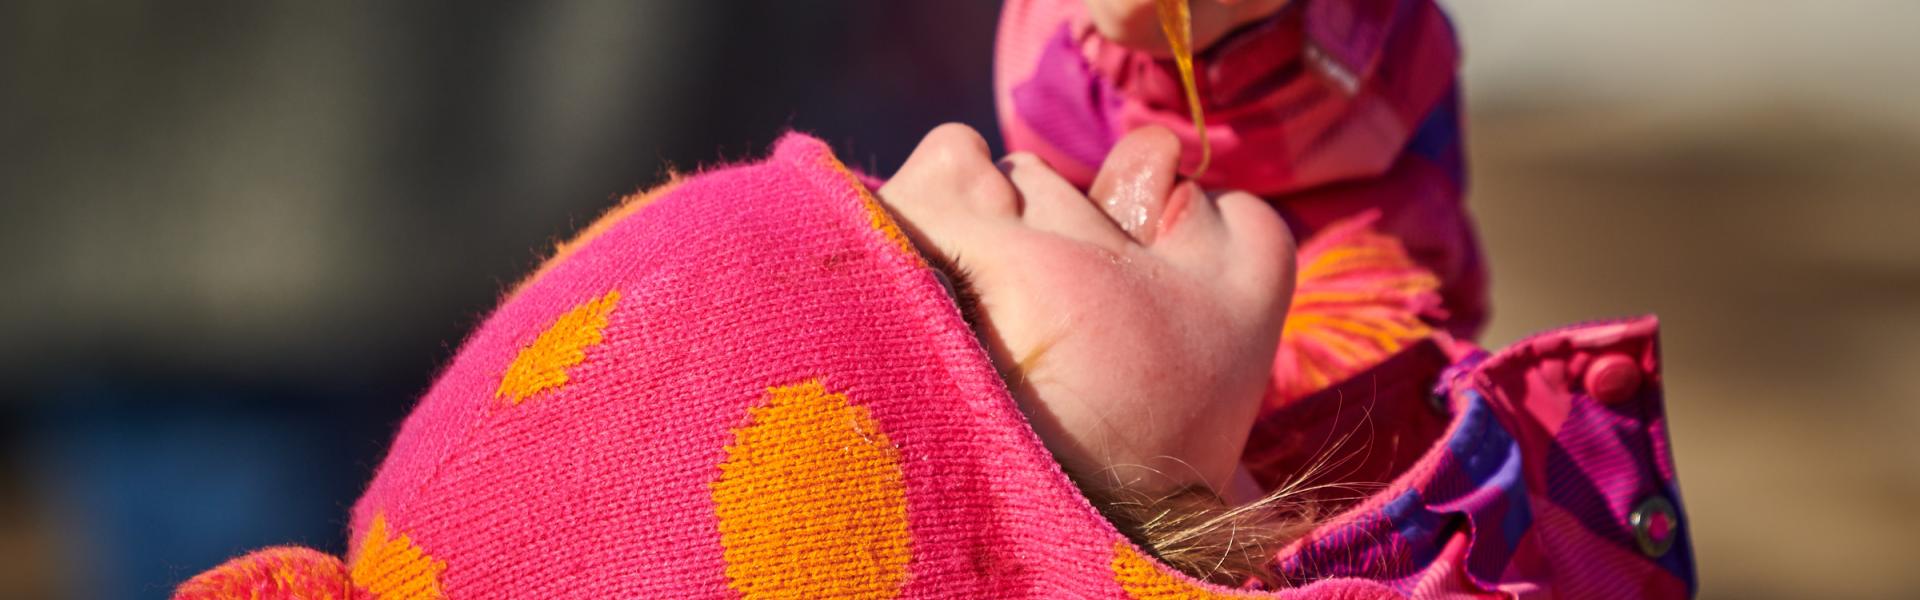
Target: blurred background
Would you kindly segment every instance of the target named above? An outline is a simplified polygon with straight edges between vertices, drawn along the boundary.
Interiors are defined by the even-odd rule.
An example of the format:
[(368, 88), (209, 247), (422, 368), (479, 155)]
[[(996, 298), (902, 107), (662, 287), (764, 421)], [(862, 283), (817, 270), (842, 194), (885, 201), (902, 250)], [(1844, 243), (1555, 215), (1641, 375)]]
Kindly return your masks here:
[[(662, 180), (663, 170), (755, 157), (785, 128), (814, 132), (870, 172), (891, 173), (923, 132), (942, 121), (965, 121), (995, 138), (989, 71), (997, 2), (773, 1), (307, 3), (0, 1), (0, 251), (0, 571), (0, 598), (162, 598), (180, 580), (250, 548), (285, 542), (342, 552), (346, 513), (400, 419), (469, 330), (551, 242), (585, 224), (616, 197)], [(1920, 375), (1920, 36), (1920, 4), (1909, 0), (1449, 1), (1464, 40), (1472, 205), (1495, 273), (1491, 346), (1564, 322), (1653, 311), (1663, 318), (1669, 408), (1706, 598), (1920, 598)]]

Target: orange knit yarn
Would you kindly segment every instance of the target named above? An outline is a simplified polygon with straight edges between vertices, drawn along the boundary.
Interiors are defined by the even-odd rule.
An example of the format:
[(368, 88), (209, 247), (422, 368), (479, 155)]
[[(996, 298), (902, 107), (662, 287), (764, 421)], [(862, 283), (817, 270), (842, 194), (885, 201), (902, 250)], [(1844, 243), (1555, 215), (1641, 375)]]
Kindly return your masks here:
[(1110, 565), (1116, 580), (1130, 597), (1136, 600), (1204, 600), (1259, 597), (1252, 594), (1223, 593), (1212, 591), (1179, 576), (1171, 574), (1163, 564), (1142, 554), (1126, 542), (1115, 543), (1113, 557)]
[(298, 547), (275, 547), (254, 552), (227, 562), (180, 585), (173, 596), (175, 600), (365, 600), (372, 598), (365, 590), (358, 589), (349, 583), (347, 570), (338, 558), (310, 549)]
[(851, 405), (844, 394), (828, 392), (819, 380), (768, 389), (766, 405), (750, 409), (750, 423), (738, 429), (712, 489), (729, 585), (747, 598), (892, 598), (905, 582), (911, 552), (906, 509), (906, 489), (898, 451), (863, 406)]
[(885, 208), (859, 178), (833, 155), (828, 154), (823, 157), (822, 162), (845, 178), (850, 186), (857, 190), (863, 207), (868, 214), (871, 227), (899, 249), (902, 255), (924, 266), (924, 260), (915, 249), (910, 240), (893, 220)]
[(583, 361), (586, 349), (601, 342), (608, 315), (619, 300), (620, 292), (610, 291), (602, 297), (582, 303), (561, 316), (532, 343), (518, 353), (502, 377), (494, 396), (517, 404), (539, 392), (559, 387), (568, 381), (567, 370)]
[(1434, 331), (1422, 318), (1438, 312), (1440, 279), (1413, 262), (1398, 239), (1370, 228), (1378, 214), (1370, 213), (1329, 225), (1300, 248), (1296, 290), (1282, 334), (1281, 346), (1274, 370), (1275, 404), (1282, 404), (1332, 386), (1382, 362), (1408, 346), (1432, 335)]
[(446, 563), (435, 559), (413, 543), (407, 535), (390, 536), (384, 514), (377, 514), (353, 556), (350, 577), (353, 584), (368, 591), (375, 600), (438, 600), (443, 597), (439, 577), (446, 568)]

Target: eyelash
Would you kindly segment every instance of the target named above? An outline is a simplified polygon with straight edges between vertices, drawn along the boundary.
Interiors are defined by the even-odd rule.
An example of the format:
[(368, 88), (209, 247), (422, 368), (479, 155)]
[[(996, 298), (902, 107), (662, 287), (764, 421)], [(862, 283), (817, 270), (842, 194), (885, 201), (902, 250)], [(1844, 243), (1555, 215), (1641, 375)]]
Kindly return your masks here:
[(960, 264), (957, 256), (951, 258), (931, 255), (929, 263), (947, 286), (962, 317), (969, 326), (978, 329), (980, 322), (980, 297), (973, 285), (970, 271)]

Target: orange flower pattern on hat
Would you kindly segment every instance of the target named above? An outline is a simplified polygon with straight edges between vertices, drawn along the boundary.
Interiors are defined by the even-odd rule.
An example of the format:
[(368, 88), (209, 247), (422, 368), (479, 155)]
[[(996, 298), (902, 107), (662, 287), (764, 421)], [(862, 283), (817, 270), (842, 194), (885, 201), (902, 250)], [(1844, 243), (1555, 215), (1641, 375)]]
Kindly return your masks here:
[(712, 489), (729, 585), (747, 598), (892, 598), (905, 580), (910, 557), (906, 489), (897, 449), (864, 407), (851, 404), (844, 394), (829, 392), (818, 379), (794, 385), (769, 388), (765, 405), (750, 409), (750, 423), (736, 430)]
[(1172, 574), (1154, 559), (1144, 555), (1125, 542), (1115, 543), (1111, 567), (1118, 582), (1130, 598), (1137, 600), (1205, 600), (1258, 597), (1250, 594), (1228, 594), (1211, 591), (1190, 579)]
[(393, 535), (390, 531), (384, 514), (376, 515), (370, 528), (362, 538), (351, 559), (350, 579), (355, 586), (371, 593), (377, 600), (437, 600), (443, 597), (439, 577), (447, 567), (445, 562), (437, 560), (416, 545), (406, 534)]
[(520, 351), (503, 375), (494, 396), (517, 404), (542, 391), (559, 387), (568, 381), (567, 370), (583, 361), (586, 349), (601, 342), (608, 315), (621, 297), (619, 291), (609, 291), (603, 296), (583, 303), (562, 315), (531, 344)]

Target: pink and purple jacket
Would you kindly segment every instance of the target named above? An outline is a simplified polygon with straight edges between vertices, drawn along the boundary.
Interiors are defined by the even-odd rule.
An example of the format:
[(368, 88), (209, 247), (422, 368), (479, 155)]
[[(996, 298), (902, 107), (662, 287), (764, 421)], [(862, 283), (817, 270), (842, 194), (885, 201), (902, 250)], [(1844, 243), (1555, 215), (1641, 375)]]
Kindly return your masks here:
[(791, 134), (764, 161), (689, 176), (628, 200), (567, 245), (505, 300), (468, 339), (406, 421), (351, 517), (346, 558), (295, 547), (268, 548), (236, 559), (181, 584), (175, 598), (842, 598), (1681, 598), (1693, 591), (1691, 556), (1665, 425), (1655, 323), (1648, 317), (1556, 330), (1488, 355), (1437, 331), (1356, 375), (1289, 401), (1262, 417), (1245, 459), (1265, 485), (1276, 485), (1342, 438), (1359, 445), (1337, 472), (1343, 482), (1382, 482), (1270, 563), (1293, 587), (1275, 591), (1223, 588), (1172, 571), (1121, 534), (1090, 505), (1045, 449), (942, 285), (865, 185), (818, 140)]
[[(1307, 239), (1328, 225), (1368, 211), (1378, 211), (1378, 229), (1399, 239), (1419, 264), (1440, 278), (1445, 314), (1442, 326), (1459, 338), (1472, 339), (1486, 318), (1486, 272), (1462, 197), (1465, 176), (1456, 70), (1459, 52), (1450, 23), (1433, 0), (1295, 0), (1271, 18), (1232, 34), (1194, 57), (1213, 159), (1200, 182), (1211, 189), (1242, 189), (1270, 199), (1294, 229), (1297, 239)], [(1081, 0), (1009, 0), (1003, 4), (995, 68), (995, 96), (1008, 149), (1033, 152), (1080, 186), (1089, 185), (1103, 158), (1123, 133), (1145, 125), (1164, 125), (1186, 145), (1184, 173), (1196, 166), (1198, 142), (1173, 62), (1109, 43), (1094, 30)]]

